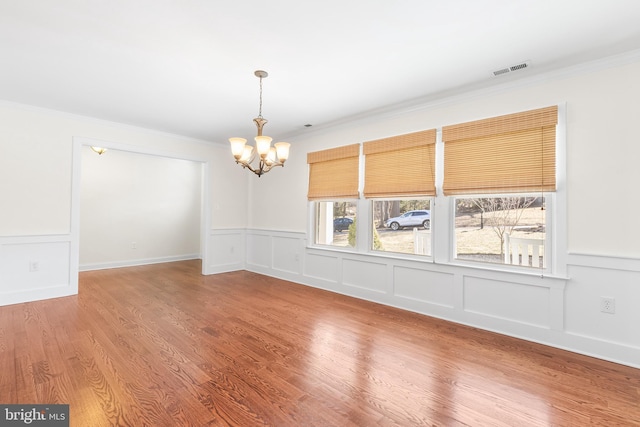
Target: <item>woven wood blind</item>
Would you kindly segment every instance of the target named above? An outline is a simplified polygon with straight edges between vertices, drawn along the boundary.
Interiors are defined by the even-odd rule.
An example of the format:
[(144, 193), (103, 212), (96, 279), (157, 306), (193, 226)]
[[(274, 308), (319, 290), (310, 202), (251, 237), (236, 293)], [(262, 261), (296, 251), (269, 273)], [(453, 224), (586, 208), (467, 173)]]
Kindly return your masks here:
[(363, 150), (365, 157), (365, 177), (364, 194), (367, 197), (435, 196), (435, 153), (436, 129), (423, 131), (376, 140), (364, 143)]
[(310, 166), (309, 173), (309, 181), (308, 200), (339, 198), (359, 198), (359, 193), (358, 189), (360, 144), (355, 144), (316, 152), (307, 153), (307, 162)]
[(555, 150), (555, 141), (557, 118), (557, 106), (444, 127), (442, 132), (445, 149), (444, 181), (443, 188), (445, 195), (468, 194), (555, 191), (556, 187)]

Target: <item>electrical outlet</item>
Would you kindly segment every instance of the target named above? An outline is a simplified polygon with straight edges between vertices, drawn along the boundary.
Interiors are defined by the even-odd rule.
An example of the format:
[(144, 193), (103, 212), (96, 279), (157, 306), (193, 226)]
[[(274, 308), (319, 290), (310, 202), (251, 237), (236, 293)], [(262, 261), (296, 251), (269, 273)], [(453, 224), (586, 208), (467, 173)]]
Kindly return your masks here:
[(137, 249), (137, 244), (136, 242), (132, 242), (131, 245), (131, 249)]
[(601, 300), (601, 312), (605, 313), (614, 314), (615, 312), (615, 298), (606, 297), (602, 297)]
[(38, 272), (39, 270), (39, 262), (37, 261), (30, 261), (29, 264), (29, 272)]

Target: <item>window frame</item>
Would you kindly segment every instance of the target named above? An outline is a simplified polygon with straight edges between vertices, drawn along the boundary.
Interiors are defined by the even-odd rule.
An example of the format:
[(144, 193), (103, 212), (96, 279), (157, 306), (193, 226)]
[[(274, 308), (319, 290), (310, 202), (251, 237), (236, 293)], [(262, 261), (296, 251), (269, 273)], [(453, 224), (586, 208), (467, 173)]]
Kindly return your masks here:
[(328, 244), (317, 243), (319, 230), (318, 223), (319, 218), (318, 213), (321, 203), (353, 203), (356, 208), (356, 219), (361, 216), (359, 199), (339, 199), (335, 199), (323, 199), (309, 200), (310, 212), (309, 211), (310, 225), (309, 234), (312, 238), (309, 243), (309, 247), (317, 249), (333, 250), (351, 252), (358, 252), (358, 248), (360, 244), (358, 237), (360, 232), (360, 226), (358, 221), (356, 221), (356, 246), (343, 246)]
[[(369, 231), (369, 238), (367, 244), (367, 252), (377, 256), (382, 256), (416, 260), (429, 262), (433, 262), (434, 240), (432, 236), (430, 243), (429, 255), (393, 251), (377, 250), (373, 248), (374, 236), (374, 223), (375, 219), (373, 217), (375, 214), (374, 203), (384, 201), (397, 201), (420, 200), (428, 200), (429, 204), (430, 218), (429, 216), (430, 226), (430, 230), (433, 234), (433, 206), (435, 198), (434, 196), (416, 196), (414, 197), (375, 198), (366, 199), (368, 207)], [(422, 227), (416, 227), (420, 229)]]
[[(526, 273), (532, 274), (549, 275), (554, 271), (555, 240), (555, 236), (553, 224), (553, 217), (556, 213), (555, 208), (555, 192), (547, 192), (535, 193), (531, 192), (529, 193), (494, 193), (445, 196), (449, 199), (450, 209), (450, 223), (449, 228), (450, 234), (449, 257), (449, 263), (455, 265), (502, 271)], [(484, 198), (517, 197), (535, 197), (544, 197), (545, 201), (545, 224), (544, 257), (546, 263), (546, 267), (533, 267), (466, 259), (457, 258), (456, 237), (456, 226), (455, 224), (457, 199)]]

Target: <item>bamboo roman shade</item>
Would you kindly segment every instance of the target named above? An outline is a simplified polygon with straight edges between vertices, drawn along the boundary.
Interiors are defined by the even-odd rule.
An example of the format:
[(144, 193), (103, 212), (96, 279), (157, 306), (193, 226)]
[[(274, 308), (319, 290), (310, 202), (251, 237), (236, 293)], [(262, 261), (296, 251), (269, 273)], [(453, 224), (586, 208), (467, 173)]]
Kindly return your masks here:
[(307, 153), (307, 163), (310, 165), (308, 199), (310, 200), (340, 198), (359, 198), (358, 186), (359, 180), (359, 165), (360, 143), (316, 152)]
[(444, 143), (444, 180), (443, 189), (445, 195), (468, 194), (555, 191), (556, 187), (555, 150), (555, 142), (557, 118), (557, 106), (545, 108), (455, 125), (443, 127), (442, 136)]
[(365, 157), (365, 178), (364, 197), (435, 196), (435, 153), (436, 129), (423, 131), (376, 140), (363, 143), (363, 150)]

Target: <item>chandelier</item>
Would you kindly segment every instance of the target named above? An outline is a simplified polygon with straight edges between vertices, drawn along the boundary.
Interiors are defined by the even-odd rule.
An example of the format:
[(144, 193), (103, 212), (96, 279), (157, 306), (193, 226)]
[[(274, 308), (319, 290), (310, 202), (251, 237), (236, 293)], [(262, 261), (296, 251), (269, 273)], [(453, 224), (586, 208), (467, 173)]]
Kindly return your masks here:
[[(257, 127), (257, 135), (254, 139), (256, 143), (255, 149), (252, 145), (246, 145), (247, 140), (244, 138), (234, 137), (229, 139), (231, 146), (232, 153), (235, 159), (236, 163), (256, 174), (259, 178), (262, 174), (269, 172), (274, 166), (283, 166), (289, 155), (289, 150), (290, 144), (286, 142), (278, 142), (271, 146), (272, 137), (262, 135), (263, 126), (268, 122), (262, 116), (262, 79), (268, 76), (267, 71), (257, 70), (253, 74), (260, 79), (260, 96), (259, 113), (258, 117), (253, 119)], [(256, 165), (252, 165), (256, 157), (258, 161)]]

